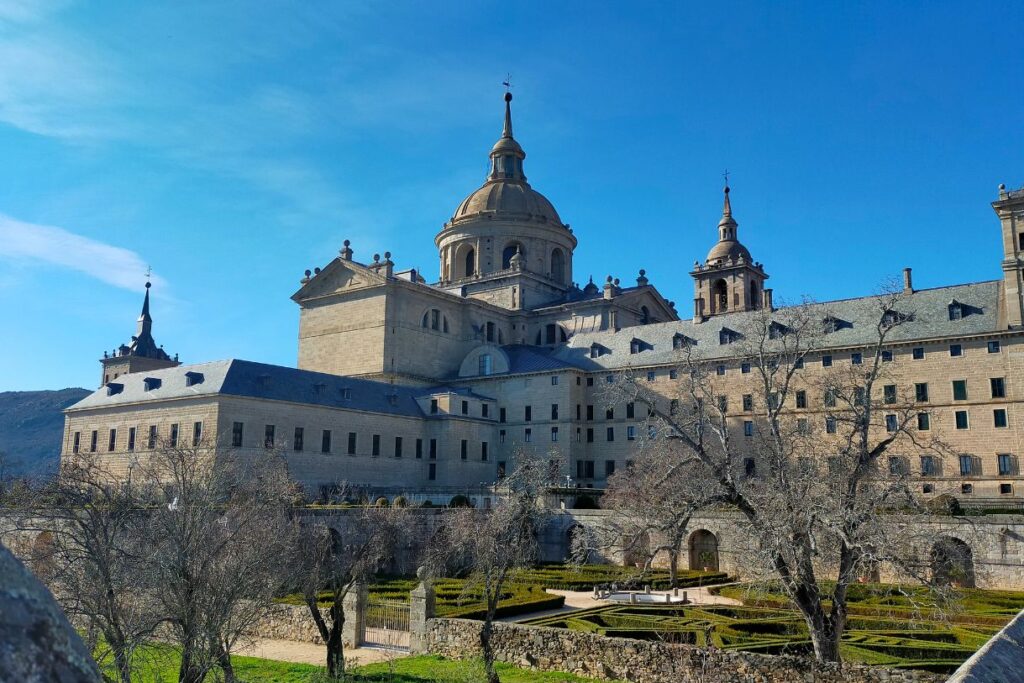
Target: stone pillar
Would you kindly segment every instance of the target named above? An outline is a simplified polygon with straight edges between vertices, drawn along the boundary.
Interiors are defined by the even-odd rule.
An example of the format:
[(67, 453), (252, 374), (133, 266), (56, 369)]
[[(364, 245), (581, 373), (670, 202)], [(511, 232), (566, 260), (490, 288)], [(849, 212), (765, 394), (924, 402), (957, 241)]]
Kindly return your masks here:
[(417, 575), (421, 580), (420, 584), (410, 592), (410, 612), (409, 616), (410, 636), (410, 651), (414, 654), (423, 654), (428, 652), (427, 632), (429, 620), (435, 616), (435, 592), (431, 581), (424, 567), (420, 567), (417, 571)]
[(343, 599), (343, 610), (345, 619), (342, 630), (342, 638), (344, 646), (350, 648), (357, 648), (361, 643), (364, 632), (365, 617), (368, 598), (368, 588), (366, 584), (361, 582), (353, 585)]

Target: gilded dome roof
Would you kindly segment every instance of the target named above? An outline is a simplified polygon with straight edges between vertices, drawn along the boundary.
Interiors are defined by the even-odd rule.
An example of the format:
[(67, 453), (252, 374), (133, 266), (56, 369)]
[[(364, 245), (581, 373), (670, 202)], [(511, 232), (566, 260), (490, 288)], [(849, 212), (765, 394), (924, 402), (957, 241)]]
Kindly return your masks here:
[(452, 222), (468, 219), (482, 213), (494, 214), (498, 218), (506, 216), (520, 218), (527, 217), (561, 225), (560, 218), (550, 201), (540, 193), (534, 190), (527, 183), (498, 181), (487, 183), (472, 193), (460, 204), (452, 218)]

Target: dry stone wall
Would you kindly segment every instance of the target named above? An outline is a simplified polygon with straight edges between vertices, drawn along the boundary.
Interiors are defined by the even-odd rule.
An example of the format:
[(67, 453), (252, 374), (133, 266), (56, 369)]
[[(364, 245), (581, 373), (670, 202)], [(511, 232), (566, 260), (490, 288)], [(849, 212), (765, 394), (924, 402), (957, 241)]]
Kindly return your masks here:
[[(530, 627), (514, 624), (496, 623), (492, 640), (497, 660), (532, 669), (563, 671), (605, 680), (623, 679), (637, 683), (882, 683), (930, 683), (944, 680), (944, 676), (920, 671), (906, 671), (851, 665), (841, 667), (821, 666), (808, 659), (696, 648), (691, 646), (606, 637), (602, 635), (542, 627)], [(430, 619), (427, 623), (426, 646), (429, 653), (455, 659), (480, 656), (479, 634), (482, 622), (458, 619)]]

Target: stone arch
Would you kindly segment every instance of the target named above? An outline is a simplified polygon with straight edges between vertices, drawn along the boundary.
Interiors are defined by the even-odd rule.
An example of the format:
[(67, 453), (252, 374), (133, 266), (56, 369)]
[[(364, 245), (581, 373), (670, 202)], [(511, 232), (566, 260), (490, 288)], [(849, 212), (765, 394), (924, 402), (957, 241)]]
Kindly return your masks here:
[(641, 314), (641, 324), (645, 325), (651, 323), (651, 318), (649, 309), (646, 305), (642, 305), (640, 310)]
[(968, 544), (960, 539), (950, 536), (942, 536), (931, 548), (931, 559), (932, 581), (939, 585), (952, 585), (970, 588), (975, 587), (975, 576), (972, 550)]
[(560, 283), (563, 283), (565, 279), (565, 266), (566, 266), (564, 253), (561, 248), (555, 248), (552, 250), (551, 257), (551, 278)]
[(518, 249), (521, 257), (524, 259), (526, 258), (526, 251), (521, 242), (515, 241), (511, 241), (504, 246), (502, 253), (502, 269), (506, 270), (511, 268), (511, 259)]
[(460, 279), (473, 276), (476, 271), (476, 251), (471, 243), (464, 242), (455, 247), (452, 267), (453, 271), (453, 279)]
[(449, 333), (450, 329), (447, 317), (440, 309), (434, 308), (425, 310), (421, 319), (421, 328), (428, 329), (439, 332)]
[(717, 313), (725, 312), (728, 308), (728, 285), (725, 280), (721, 278), (712, 283), (711, 288), (712, 312)]
[(705, 529), (700, 529), (692, 533), (688, 539), (689, 561), (689, 568), (693, 570), (706, 568), (716, 572), (720, 567), (719, 556), (718, 540), (715, 534)]
[(464, 259), (464, 265), (463, 272), (466, 277), (472, 277), (476, 272), (476, 254), (475, 249), (472, 248), (465, 252)]
[(624, 566), (641, 566), (645, 564), (650, 556), (650, 536), (648, 532), (644, 531), (632, 537), (624, 539), (624, 544), (623, 562)]

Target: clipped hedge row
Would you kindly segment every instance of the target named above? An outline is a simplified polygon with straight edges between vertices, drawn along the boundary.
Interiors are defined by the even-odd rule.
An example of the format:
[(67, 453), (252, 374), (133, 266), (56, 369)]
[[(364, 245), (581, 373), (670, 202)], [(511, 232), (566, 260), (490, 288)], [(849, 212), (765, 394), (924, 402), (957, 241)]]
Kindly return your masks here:
[[(645, 572), (635, 568), (600, 564), (569, 566), (561, 564), (545, 564), (519, 573), (520, 580), (556, 590), (587, 591), (598, 585), (616, 583), (623, 587), (649, 585), (656, 590), (665, 590), (671, 587), (669, 572), (664, 570), (652, 570)], [(707, 572), (692, 570), (679, 570), (677, 574), (677, 587), (686, 588), (722, 583), (730, 580), (726, 573), (717, 571)]]

